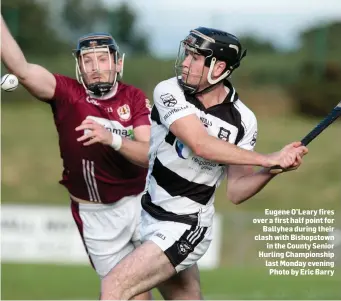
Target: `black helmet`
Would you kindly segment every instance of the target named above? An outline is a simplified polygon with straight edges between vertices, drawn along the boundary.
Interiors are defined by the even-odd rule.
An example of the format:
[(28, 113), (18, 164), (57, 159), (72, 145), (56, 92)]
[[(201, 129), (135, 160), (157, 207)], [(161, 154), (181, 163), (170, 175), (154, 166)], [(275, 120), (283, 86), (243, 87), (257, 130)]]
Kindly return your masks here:
[[(246, 54), (246, 50), (242, 50), (242, 47), (237, 37), (229, 33), (216, 29), (200, 27), (190, 31), (189, 35), (180, 43), (180, 49), (182, 45), (190, 50), (199, 54), (205, 56), (205, 66), (210, 68), (207, 80), (212, 86), (220, 82), (227, 77), (231, 75), (234, 70), (238, 68), (242, 59)], [(211, 77), (211, 73), (217, 60), (226, 62), (226, 68), (223, 74), (218, 79), (214, 80)], [(197, 93), (197, 87), (189, 86), (180, 79), (181, 86), (190, 92)], [(179, 55), (176, 64), (176, 68), (183, 63), (179, 61), (180, 52), (179, 48)], [(176, 74), (179, 80), (178, 72)]]

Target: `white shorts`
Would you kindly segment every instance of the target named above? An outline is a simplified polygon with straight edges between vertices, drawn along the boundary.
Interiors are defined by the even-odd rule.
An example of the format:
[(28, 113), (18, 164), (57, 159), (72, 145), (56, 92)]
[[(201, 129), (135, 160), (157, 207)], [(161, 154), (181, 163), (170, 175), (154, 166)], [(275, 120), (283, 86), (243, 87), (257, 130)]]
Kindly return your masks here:
[(177, 272), (179, 272), (195, 264), (207, 251), (212, 240), (213, 236), (212, 226), (208, 227), (194, 226), (182, 223), (170, 221), (161, 221), (156, 219), (144, 210), (142, 210), (141, 219), (141, 238), (143, 243), (148, 240), (152, 241), (160, 247), (168, 258)]
[(127, 255), (133, 251), (137, 246), (141, 244), (141, 240), (139, 228), (141, 212), (141, 194), (133, 196), (125, 197), (117, 202), (110, 204), (85, 204), (72, 201), (71, 204), (72, 214), (79, 230), (86, 250), (89, 256), (92, 265), (102, 279), (115, 265)]

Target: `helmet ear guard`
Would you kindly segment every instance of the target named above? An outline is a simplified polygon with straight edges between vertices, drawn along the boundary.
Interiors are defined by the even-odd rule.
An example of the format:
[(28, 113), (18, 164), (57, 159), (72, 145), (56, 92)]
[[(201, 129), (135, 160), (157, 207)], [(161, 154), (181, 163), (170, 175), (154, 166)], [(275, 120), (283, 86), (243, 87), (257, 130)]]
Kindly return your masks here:
[[(92, 94), (100, 96), (109, 92), (113, 88), (116, 83), (118, 75), (121, 79), (123, 75), (123, 70), (124, 54), (122, 55), (121, 62), (121, 68), (119, 72), (116, 71), (116, 67), (120, 60), (119, 55), (119, 48), (115, 41), (111, 35), (106, 33), (92, 33), (84, 36), (79, 39), (77, 44), (77, 48), (73, 51), (73, 55), (76, 61), (76, 77), (79, 83), (81, 83), (88, 92)], [(82, 60), (84, 54), (91, 53), (95, 53), (95, 60), (97, 67), (97, 71), (101, 72), (98, 65), (97, 54), (99, 52), (107, 52), (109, 59), (110, 65), (108, 70), (110, 73), (108, 82), (96, 82), (91, 84), (87, 84), (84, 80), (84, 76), (87, 72), (83, 61)], [(83, 74), (80, 67), (80, 63), (84, 64), (83, 65), (84, 72)], [(112, 80), (110, 80), (112, 71), (114, 74)], [(114, 58), (112, 63), (111, 55), (113, 53)], [(113, 63), (116, 65), (113, 67)]]
[(216, 79), (213, 80), (212, 78), (212, 74), (216, 61), (217, 61), (215, 57), (211, 58), (211, 61), (207, 77), (208, 82), (212, 85), (217, 83), (229, 76), (229, 75), (231, 72), (230, 70), (226, 70), (223, 74)]
[(217, 83), (221, 81), (226, 78), (230, 77), (233, 71), (239, 67), (240, 65), (241, 60), (246, 56), (247, 50), (244, 50), (238, 61), (234, 64), (229, 66), (227, 65), (224, 73), (216, 79), (214, 80), (212, 79), (212, 75), (213, 69), (217, 60), (216, 57), (209, 58), (205, 60), (205, 64), (206, 66), (206, 61), (210, 61), (209, 69), (207, 77), (208, 82), (212, 85)]

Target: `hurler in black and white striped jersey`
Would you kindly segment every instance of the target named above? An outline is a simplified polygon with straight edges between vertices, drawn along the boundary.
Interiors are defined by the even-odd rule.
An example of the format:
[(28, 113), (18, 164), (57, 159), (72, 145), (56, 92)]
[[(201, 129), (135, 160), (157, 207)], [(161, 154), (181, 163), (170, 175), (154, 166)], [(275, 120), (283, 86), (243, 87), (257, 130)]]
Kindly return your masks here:
[(225, 80), (224, 85), (227, 93), (221, 103), (207, 108), (193, 95), (185, 94), (179, 85), (176, 77), (159, 83), (154, 92), (154, 106), (152, 110), (152, 137), (149, 155), (150, 160), (146, 195), (143, 199), (144, 209), (157, 219), (162, 218), (156, 211), (161, 212), (165, 211), (175, 214), (171, 219), (177, 222), (177, 216), (196, 214), (196, 221), (189, 223), (200, 226), (211, 227), (214, 211), (213, 205), (216, 188), (224, 178), (226, 165), (200, 156), (170, 130), (171, 125), (176, 121), (188, 116), (192, 116), (200, 120), (208, 135), (238, 146), (247, 150), (253, 150), (256, 142), (257, 128), (257, 123), (255, 115), (241, 101), (229, 81)]
[[(237, 205), (259, 192), (274, 176), (269, 171), (270, 166), (279, 165), (285, 168), (296, 169), (301, 163), (301, 158), (308, 150), (298, 142), (287, 145), (280, 152), (264, 155), (253, 151), (257, 137), (257, 122), (254, 113), (244, 105), (228, 78), (239, 65), (246, 52), (236, 37), (228, 33), (214, 29), (200, 27), (194, 30), (181, 42), (176, 67), (176, 77), (164, 81), (158, 84), (154, 91), (154, 104), (151, 115), (152, 123), (148, 173), (145, 192), (142, 200), (141, 233), (144, 243), (108, 274), (108, 283), (111, 287), (112, 294), (104, 297), (116, 299), (128, 299), (133, 295), (157, 285), (165, 299), (202, 299), (196, 262), (206, 253), (212, 239), (212, 230), (215, 190), (227, 174), (227, 198)], [(253, 166), (260, 166), (264, 168), (256, 172)]]

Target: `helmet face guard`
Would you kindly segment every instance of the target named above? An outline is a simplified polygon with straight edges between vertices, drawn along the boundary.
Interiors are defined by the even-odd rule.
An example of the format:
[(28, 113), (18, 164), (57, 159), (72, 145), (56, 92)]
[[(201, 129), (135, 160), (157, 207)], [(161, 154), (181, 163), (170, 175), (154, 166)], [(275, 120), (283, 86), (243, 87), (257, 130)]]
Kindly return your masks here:
[[(191, 94), (197, 92), (198, 88), (202, 82), (204, 70), (205, 65), (206, 67), (206, 62), (211, 56), (213, 52), (208, 49), (203, 50), (192, 43), (188, 36), (186, 39), (180, 42), (177, 58), (175, 64), (175, 73), (179, 83), (182, 88), (187, 92)], [(203, 55), (205, 58), (205, 63), (200, 70), (194, 71), (192, 69), (193, 58), (194, 59), (193, 55)], [(183, 63), (186, 58), (189, 54), (192, 54), (192, 58), (188, 65), (188, 69), (184, 71)]]
[[(117, 45), (111, 35), (103, 33), (97, 33), (95, 34), (89, 34), (79, 39), (77, 46), (73, 53), (76, 61), (76, 75), (77, 79), (84, 87), (88, 92), (98, 96), (100, 96), (110, 91), (116, 83), (118, 74), (122, 77), (123, 73), (123, 63), (124, 55), (122, 56), (121, 63), (121, 69), (119, 73), (116, 69), (119, 59), (119, 50)], [(108, 74), (107, 80), (105, 81), (98, 80), (97, 82), (89, 83), (89, 76), (95, 73), (102, 74)], [(109, 66), (107, 70), (100, 70), (99, 57), (104, 55), (103, 54), (108, 56)], [(85, 63), (85, 54), (94, 53), (93, 58), (92, 67), (87, 66)]]
[[(175, 71), (179, 84), (187, 93), (199, 93), (198, 90), (203, 78), (204, 66), (209, 67), (207, 78), (208, 83), (212, 86), (217, 84), (231, 75), (233, 71), (239, 67), (241, 59), (246, 55), (246, 50), (242, 52), (240, 43), (234, 35), (219, 31), (219, 35), (224, 35), (223, 40), (216, 34), (218, 31), (211, 29), (201, 27), (190, 31), (190, 33), (184, 40), (180, 42), (179, 50), (175, 66)], [(189, 66), (188, 74), (184, 74), (182, 64), (188, 53), (188, 51), (205, 57), (205, 62), (200, 75), (198, 74), (191, 73), (191, 62)], [(223, 73), (218, 78), (214, 79), (212, 77), (212, 73), (217, 60), (222, 61), (226, 63), (226, 67)], [(191, 83), (187, 81), (190, 74), (192, 79), (196, 77), (201, 79), (196, 83)]]

